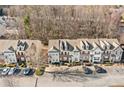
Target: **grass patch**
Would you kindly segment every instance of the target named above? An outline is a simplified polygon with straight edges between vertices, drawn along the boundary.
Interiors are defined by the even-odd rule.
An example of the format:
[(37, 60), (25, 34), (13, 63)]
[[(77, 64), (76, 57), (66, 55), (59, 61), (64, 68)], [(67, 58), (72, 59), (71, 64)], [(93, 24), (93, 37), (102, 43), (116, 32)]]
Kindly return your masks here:
[(0, 68), (6, 67), (6, 64), (0, 64)]
[(8, 64), (5, 66), (10, 67), (16, 67), (16, 64)]
[(112, 66), (114, 64), (110, 62), (107, 62), (102, 65), (107, 66)]

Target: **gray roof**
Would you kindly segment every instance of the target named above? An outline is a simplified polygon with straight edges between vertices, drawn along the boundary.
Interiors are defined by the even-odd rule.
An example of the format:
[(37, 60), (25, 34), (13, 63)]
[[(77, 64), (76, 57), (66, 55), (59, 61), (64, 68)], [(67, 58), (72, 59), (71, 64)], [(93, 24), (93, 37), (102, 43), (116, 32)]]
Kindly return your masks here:
[[(89, 46), (89, 50), (93, 50), (94, 48), (98, 47), (103, 50), (102, 46), (100, 42), (100, 41), (104, 41), (102, 42), (106, 45), (109, 44), (110, 46), (110, 50), (111, 50), (119, 46), (119, 43), (117, 39), (113, 39), (101, 38), (97, 39), (99, 38), (95, 39), (91, 39), (85, 38), (87, 39), (81, 38), (83, 39), (59, 39), (49, 40), (49, 49), (54, 46), (56, 48), (59, 50), (60, 50), (59, 44), (60, 46), (60, 41), (65, 42), (67, 43), (68, 47), (68, 51), (73, 51), (75, 46), (80, 50), (85, 50), (85, 46), (88, 45)], [(83, 49), (82, 47), (83, 45), (84, 47)], [(82, 43), (82, 46), (81, 45)]]
[(74, 52), (79, 51), (81, 50), (76, 46), (75, 45), (73, 51), (76, 51)]
[(23, 41), (19, 40), (17, 44), (17, 46), (24, 46), (24, 50), (26, 50), (29, 46), (27, 42), (25, 41)]
[(60, 51), (55, 47), (54, 46), (52, 47), (47, 51), (51, 52), (55, 52)]
[[(17, 48), (18, 40), (0, 40), (0, 53), (4, 52), (5, 51), (9, 49), (7, 48), (13, 47), (15, 51)], [(22, 39), (21, 41), (25, 42), (26, 41), (29, 46), (30, 47), (32, 44), (33, 42), (36, 46), (36, 51), (37, 49), (36, 53), (42, 52), (40, 51), (43, 45), (42, 46), (41, 41), (37, 40), (26, 40)], [(25, 51), (30, 51), (28, 47), (28, 49)]]

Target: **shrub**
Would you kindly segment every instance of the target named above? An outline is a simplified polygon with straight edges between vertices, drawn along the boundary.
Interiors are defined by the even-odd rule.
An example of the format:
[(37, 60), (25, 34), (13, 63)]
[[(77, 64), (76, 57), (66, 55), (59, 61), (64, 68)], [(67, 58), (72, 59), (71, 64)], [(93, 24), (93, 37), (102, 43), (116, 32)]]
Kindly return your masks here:
[(45, 64), (45, 67), (49, 67), (49, 64)]
[(46, 66), (47, 65), (43, 64), (38, 68), (36, 69), (35, 73), (38, 77), (39, 76), (43, 75), (45, 70)]
[(32, 62), (26, 62), (27, 64), (28, 65), (32, 67), (33, 66)]
[(0, 64), (0, 68), (6, 67), (6, 64)]
[(27, 64), (22, 63), (20, 66), (20, 67), (24, 67), (25, 69), (26, 65)]
[(107, 62), (103, 65), (108, 66), (112, 66), (114, 64), (110, 62)]
[(16, 64), (8, 64), (7, 67), (16, 67)]
[(46, 67), (45, 64), (43, 64), (39, 67), (41, 68), (45, 68)]
[(85, 63), (86, 66), (92, 66), (92, 63)]
[(82, 64), (79, 62), (72, 62), (73, 66), (78, 66)]
[(38, 68), (37, 70), (36, 68), (35, 74), (38, 76), (40, 76), (44, 74), (44, 70), (40, 68)]
[(71, 64), (66, 65), (69, 67), (70, 67), (74, 66)]
[(64, 63), (63, 66), (68, 66), (70, 64), (68, 63)]

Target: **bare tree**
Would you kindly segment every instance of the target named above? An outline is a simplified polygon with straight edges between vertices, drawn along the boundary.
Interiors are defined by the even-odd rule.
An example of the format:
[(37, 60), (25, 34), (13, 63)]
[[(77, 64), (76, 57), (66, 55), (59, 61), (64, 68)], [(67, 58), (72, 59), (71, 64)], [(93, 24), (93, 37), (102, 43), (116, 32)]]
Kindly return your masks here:
[(4, 77), (4, 79), (3, 80), (6, 87), (16, 87), (17, 83), (17, 82), (12, 76), (10, 77)]
[(30, 22), (29, 24), (30, 30), (32, 34), (30, 38), (31, 39), (37, 39), (41, 40), (44, 44), (48, 44), (48, 41), (49, 39), (66, 38), (72, 39), (77, 38), (108, 38), (117, 37), (117, 36), (116, 32), (118, 31), (120, 16), (124, 10), (123, 6), (10, 6), (8, 9), (8, 15), (12, 16), (16, 16), (19, 20), (18, 22), (20, 31), (19, 33), (20, 33), (19, 38), (27, 38), (27, 36), (24, 28), (25, 26), (24, 19), (27, 14), (30, 18)]
[(37, 68), (41, 66), (42, 65), (47, 64), (48, 61), (47, 50), (42, 49), (40, 54), (38, 54), (37, 61), (36, 60), (37, 64)]

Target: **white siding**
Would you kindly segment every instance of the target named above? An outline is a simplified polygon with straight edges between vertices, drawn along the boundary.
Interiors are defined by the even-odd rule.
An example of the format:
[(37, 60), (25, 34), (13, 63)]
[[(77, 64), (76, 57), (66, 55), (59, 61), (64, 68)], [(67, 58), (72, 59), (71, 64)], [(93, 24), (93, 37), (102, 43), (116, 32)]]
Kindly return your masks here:
[(20, 46), (22, 45), (18, 46), (17, 47), (17, 51), (24, 51), (25, 46)]
[(91, 60), (93, 61), (91, 62), (96, 62), (100, 63), (102, 60), (102, 56), (103, 50), (102, 52), (100, 48), (96, 48), (93, 52), (92, 50), (92, 54), (93, 56)]
[(72, 52), (72, 62), (79, 62), (80, 60), (80, 52)]
[[(118, 48), (113, 51), (112, 50), (112, 54), (116, 55), (115, 56), (115, 58), (113, 58), (113, 61), (118, 62), (122, 61), (121, 60), (122, 55), (123, 51), (119, 46)], [(111, 58), (112, 60), (112, 57)]]
[(16, 57), (15, 52), (5, 52), (4, 55), (5, 62), (8, 64), (11, 63), (17, 63), (17, 61)]
[(59, 52), (50, 52), (48, 53), (49, 59), (49, 63), (51, 60), (51, 63), (58, 62), (60, 62), (59, 57)]

